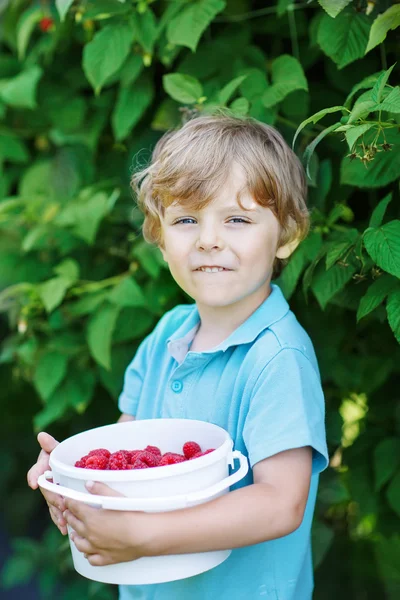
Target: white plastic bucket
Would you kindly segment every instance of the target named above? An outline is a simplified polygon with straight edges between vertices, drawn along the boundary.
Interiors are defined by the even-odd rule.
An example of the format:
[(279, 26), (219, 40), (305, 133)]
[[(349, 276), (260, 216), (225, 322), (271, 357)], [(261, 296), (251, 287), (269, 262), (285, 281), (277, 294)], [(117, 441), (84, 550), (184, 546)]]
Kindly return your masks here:
[[(89, 430), (71, 437), (59, 444), (50, 455), (50, 466), (52, 470), (39, 477), (38, 486), (61, 495), (106, 509), (117, 510), (135, 510), (149, 512), (163, 512), (192, 506), (209, 501), (228, 492), (230, 486), (242, 479), (248, 471), (248, 462), (246, 457), (238, 451), (233, 451), (233, 442), (228, 432), (218, 426), (203, 421), (184, 419), (148, 419), (115, 424)], [(104, 583), (132, 585), (161, 583), (190, 577), (214, 568), (229, 557), (231, 550), (151, 557), (144, 557), (137, 560), (104, 566), (93, 567), (70, 539), (70, 545), (75, 569), (82, 575), (90, 579)], [(140, 449), (150, 445), (158, 446), (162, 453), (169, 452), (181, 453), (183, 444), (190, 440), (197, 441), (203, 450), (215, 448), (214, 452), (195, 459), (177, 464), (138, 470), (113, 471), (76, 468), (74, 463), (91, 450), (102, 447), (111, 451)], [(99, 481), (122, 493), (126, 497), (113, 497), (92, 495), (84, 488), (87, 480)], [(240, 461), (239, 469), (229, 477), (229, 465), (233, 467), (235, 458)], [(73, 530), (68, 526), (69, 537)]]

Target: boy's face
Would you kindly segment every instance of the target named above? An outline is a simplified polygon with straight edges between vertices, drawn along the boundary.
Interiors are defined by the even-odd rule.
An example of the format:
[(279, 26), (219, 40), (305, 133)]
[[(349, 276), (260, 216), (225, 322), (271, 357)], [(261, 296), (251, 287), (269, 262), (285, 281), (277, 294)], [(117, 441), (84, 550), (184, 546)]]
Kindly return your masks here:
[[(191, 210), (177, 204), (168, 206), (161, 221), (163, 245), (160, 249), (174, 279), (183, 290), (196, 301), (199, 307), (222, 307), (236, 304), (245, 310), (249, 308), (249, 315), (269, 294), (272, 271), (275, 257), (285, 258), (294, 250), (295, 244), (278, 248), (280, 228), (278, 221), (270, 209), (257, 204), (247, 191), (241, 195), (241, 202), (246, 210), (241, 209), (236, 199), (237, 192), (242, 189), (246, 182), (244, 170), (236, 163), (217, 198), (199, 211)], [(206, 272), (202, 267), (224, 268), (215, 272)]]

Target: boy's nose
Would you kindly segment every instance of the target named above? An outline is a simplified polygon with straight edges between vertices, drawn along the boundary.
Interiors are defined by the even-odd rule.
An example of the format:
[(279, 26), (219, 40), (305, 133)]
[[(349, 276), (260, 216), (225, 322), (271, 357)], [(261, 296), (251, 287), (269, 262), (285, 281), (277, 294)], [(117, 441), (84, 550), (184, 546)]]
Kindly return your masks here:
[(200, 250), (211, 251), (209, 250), (218, 249), (223, 246), (223, 242), (218, 234), (217, 230), (210, 230), (204, 231), (204, 230), (199, 233), (199, 236), (196, 242), (196, 248)]

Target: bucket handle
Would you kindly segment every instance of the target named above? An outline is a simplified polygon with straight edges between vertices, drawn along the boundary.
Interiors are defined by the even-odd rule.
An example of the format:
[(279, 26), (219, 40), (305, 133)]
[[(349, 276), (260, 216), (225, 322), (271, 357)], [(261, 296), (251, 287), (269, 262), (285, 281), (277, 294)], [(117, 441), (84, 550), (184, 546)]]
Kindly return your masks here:
[(42, 488), (67, 498), (73, 499), (95, 507), (113, 510), (133, 510), (149, 512), (155, 511), (161, 512), (165, 510), (171, 510), (189, 507), (203, 501), (211, 500), (215, 496), (240, 480), (247, 474), (249, 466), (247, 458), (240, 452), (235, 450), (231, 453), (229, 464), (233, 465), (235, 458), (240, 461), (240, 466), (238, 470), (229, 476), (204, 490), (187, 494), (183, 494), (164, 498), (134, 498), (123, 496), (119, 497), (111, 496), (98, 496), (87, 493), (77, 491), (48, 481), (53, 475), (52, 471), (47, 471), (38, 478), (38, 485)]

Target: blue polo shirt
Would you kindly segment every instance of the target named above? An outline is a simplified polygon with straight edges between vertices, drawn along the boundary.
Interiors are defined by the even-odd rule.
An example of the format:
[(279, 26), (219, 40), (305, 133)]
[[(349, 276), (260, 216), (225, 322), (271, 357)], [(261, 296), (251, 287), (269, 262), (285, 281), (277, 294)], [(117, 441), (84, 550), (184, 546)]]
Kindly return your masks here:
[(303, 522), (295, 532), (281, 538), (233, 550), (226, 561), (208, 572), (178, 581), (152, 585), (120, 586), (120, 600), (239, 600), (260, 598), (264, 600), (312, 600), (313, 578), (310, 533), (318, 483), (318, 475), (328, 464), (324, 419), (325, 411), (318, 366), (311, 340), (290, 309), (279, 287), (273, 283), (270, 295), (249, 318), (216, 347), (202, 352), (190, 352), (190, 345), (201, 322), (196, 304), (178, 305), (162, 317), (150, 335), (141, 343), (133, 360), (126, 370), (124, 387), (119, 400), (120, 410), (139, 419), (160, 418), (183, 418), (204, 420), (220, 426), (229, 432), (234, 442), (234, 447), (248, 457), (251, 468), (247, 476), (230, 489), (238, 488), (253, 483), (252, 467), (259, 461), (285, 450), (306, 446), (312, 446), (313, 456), (311, 484)]

